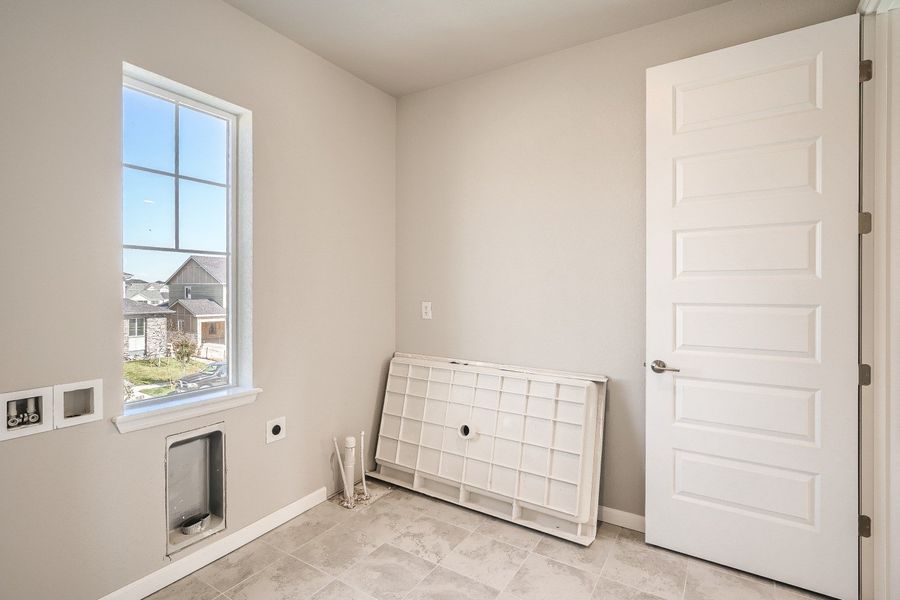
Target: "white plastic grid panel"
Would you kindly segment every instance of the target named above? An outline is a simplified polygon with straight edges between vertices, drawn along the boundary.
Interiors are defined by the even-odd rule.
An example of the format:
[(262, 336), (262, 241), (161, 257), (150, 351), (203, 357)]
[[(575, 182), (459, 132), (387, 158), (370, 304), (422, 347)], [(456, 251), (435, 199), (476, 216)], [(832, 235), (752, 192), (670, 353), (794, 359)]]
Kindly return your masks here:
[(480, 490), (536, 510), (541, 510), (581, 524), (594, 513), (587, 504), (594, 495), (589, 488), (596, 478), (593, 470), (600, 468), (595, 456), (599, 404), (597, 382), (526, 372), (509, 372), (496, 369), (420, 359), (397, 357), (391, 361), (376, 454), (376, 463), (460, 486)]

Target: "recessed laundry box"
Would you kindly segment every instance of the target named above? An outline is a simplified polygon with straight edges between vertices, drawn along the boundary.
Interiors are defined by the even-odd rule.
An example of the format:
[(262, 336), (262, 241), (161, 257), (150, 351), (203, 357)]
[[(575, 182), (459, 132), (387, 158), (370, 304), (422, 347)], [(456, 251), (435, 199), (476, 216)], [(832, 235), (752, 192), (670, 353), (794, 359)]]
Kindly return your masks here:
[(220, 423), (167, 437), (166, 446), (167, 554), (172, 554), (225, 528), (225, 466), (224, 423)]
[(391, 361), (376, 452), (376, 477), (417, 491), (576, 542), (589, 545), (596, 535), (606, 384), (606, 378), (398, 354)]

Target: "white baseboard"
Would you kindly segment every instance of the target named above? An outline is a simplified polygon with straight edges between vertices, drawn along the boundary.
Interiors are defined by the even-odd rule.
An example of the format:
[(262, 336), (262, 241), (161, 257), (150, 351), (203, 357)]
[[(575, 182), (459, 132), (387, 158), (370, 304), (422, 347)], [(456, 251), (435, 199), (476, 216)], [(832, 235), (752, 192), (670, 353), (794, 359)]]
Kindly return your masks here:
[(637, 514), (631, 513), (616, 509), (600, 506), (598, 520), (636, 531), (645, 532), (645, 517)]
[(167, 586), (246, 544), (326, 500), (326, 489), (322, 487), (306, 496), (270, 514), (265, 517), (206, 546), (105, 596), (100, 600), (139, 600)]

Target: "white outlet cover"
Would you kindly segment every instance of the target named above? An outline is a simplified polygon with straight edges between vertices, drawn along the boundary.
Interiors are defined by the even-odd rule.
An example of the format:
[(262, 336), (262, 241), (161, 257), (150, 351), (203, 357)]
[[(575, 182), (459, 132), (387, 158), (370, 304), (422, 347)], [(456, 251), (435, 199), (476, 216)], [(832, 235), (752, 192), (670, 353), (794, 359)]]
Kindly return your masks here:
[(429, 320), (432, 319), (432, 302), (428, 301), (423, 301), (421, 304), (421, 318)]
[[(266, 427), (266, 442), (267, 444), (284, 439), (286, 436), (286, 417), (282, 416), (268, 421)], [(280, 431), (277, 435), (273, 433), (273, 429), (276, 425), (280, 427)]]

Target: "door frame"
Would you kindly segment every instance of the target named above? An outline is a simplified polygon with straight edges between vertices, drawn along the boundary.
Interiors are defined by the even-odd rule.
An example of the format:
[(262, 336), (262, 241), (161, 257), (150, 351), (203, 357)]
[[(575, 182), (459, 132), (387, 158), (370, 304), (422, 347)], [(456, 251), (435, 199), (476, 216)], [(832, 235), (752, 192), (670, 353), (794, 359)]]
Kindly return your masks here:
[(900, 592), (900, 573), (892, 573), (889, 566), (900, 558), (900, 482), (900, 404), (900, 378), (891, 379), (890, 372), (900, 372), (900, 297), (891, 294), (891, 287), (900, 284), (900, 261), (890, 262), (891, 251), (900, 241), (900, 114), (900, 61), (891, 59), (900, 39), (900, 0), (862, 0), (858, 8), (861, 15), (861, 57), (873, 60), (874, 78), (861, 86), (861, 209), (872, 214), (872, 233), (861, 237), (861, 274), (860, 288), (861, 310), (860, 349), (861, 361), (872, 366), (872, 385), (860, 388), (860, 512), (872, 517), (872, 537), (860, 539), (860, 574), (862, 597), (889, 600)]

